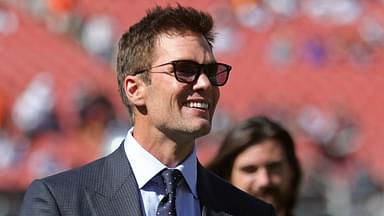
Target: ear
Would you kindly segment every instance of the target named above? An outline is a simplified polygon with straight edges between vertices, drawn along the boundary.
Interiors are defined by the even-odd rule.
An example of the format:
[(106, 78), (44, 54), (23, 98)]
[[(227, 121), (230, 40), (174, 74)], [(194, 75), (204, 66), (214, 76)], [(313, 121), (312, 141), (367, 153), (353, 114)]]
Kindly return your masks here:
[(137, 76), (135, 76), (127, 75), (124, 82), (125, 86), (125, 93), (130, 102), (136, 106), (141, 106), (145, 105), (144, 96), (145, 84), (142, 79), (141, 79)]

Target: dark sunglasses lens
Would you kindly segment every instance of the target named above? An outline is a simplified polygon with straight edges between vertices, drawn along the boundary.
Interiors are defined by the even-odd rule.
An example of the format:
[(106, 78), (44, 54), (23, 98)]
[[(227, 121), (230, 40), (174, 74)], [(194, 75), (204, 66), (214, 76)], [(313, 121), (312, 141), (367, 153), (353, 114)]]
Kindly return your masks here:
[(209, 79), (212, 85), (217, 86), (221, 86), (225, 84), (228, 78), (229, 73), (230, 69), (229, 67), (223, 64), (217, 63), (219, 64), (211, 64), (207, 65), (205, 69)]
[(176, 62), (174, 66), (176, 77), (179, 81), (189, 83), (194, 81), (195, 77), (195, 75), (199, 72), (200, 68), (199, 64), (193, 62), (185, 61), (179, 61), (181, 62)]

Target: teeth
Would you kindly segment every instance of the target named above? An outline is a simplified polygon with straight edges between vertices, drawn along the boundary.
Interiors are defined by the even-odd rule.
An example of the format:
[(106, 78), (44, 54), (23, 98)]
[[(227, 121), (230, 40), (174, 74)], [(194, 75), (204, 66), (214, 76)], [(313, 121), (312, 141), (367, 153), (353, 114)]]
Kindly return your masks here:
[(187, 107), (194, 108), (204, 109), (208, 109), (208, 103), (200, 102), (188, 102), (186, 105)]

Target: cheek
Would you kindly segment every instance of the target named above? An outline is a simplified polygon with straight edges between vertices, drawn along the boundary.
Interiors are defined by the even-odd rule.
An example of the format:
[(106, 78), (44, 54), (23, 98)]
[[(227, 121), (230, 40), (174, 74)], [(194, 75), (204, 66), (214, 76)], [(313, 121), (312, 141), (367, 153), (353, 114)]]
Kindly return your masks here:
[(215, 99), (215, 107), (220, 97), (220, 91), (217, 87), (214, 91), (213, 96)]
[(290, 189), (290, 184), (292, 180), (292, 176), (290, 174), (288, 170), (286, 170), (281, 173), (272, 174), (271, 176), (271, 180), (272, 184), (273, 184), (279, 187), (283, 190), (288, 190), (289, 187)]
[(148, 95), (147, 103), (153, 108), (151, 109), (157, 112), (167, 110), (166, 114), (172, 111), (169, 109), (173, 108), (170, 106), (176, 98), (176, 96), (169, 90), (173, 88), (172, 86), (168, 86), (168, 88), (164, 88), (163, 86), (156, 86), (156, 88), (152, 87), (149, 92)]
[(283, 178), (284, 177), (280, 174), (272, 174), (270, 177), (271, 183), (274, 185), (282, 185), (284, 183)]
[(212, 99), (213, 106), (210, 108), (211, 118), (211, 120), (215, 112), (220, 96), (220, 93), (218, 89), (217, 89), (215, 90), (214, 90), (211, 97)]
[(292, 171), (288, 169), (286, 174), (283, 176), (281, 178), (282, 184), (281, 182), (283, 189), (284, 187), (284, 190), (288, 191), (292, 190), (293, 176), (293, 175)]
[(252, 185), (252, 176), (243, 172), (242, 172), (238, 170), (234, 170), (233, 169), (231, 178), (230, 180), (233, 185), (247, 192), (251, 189)]

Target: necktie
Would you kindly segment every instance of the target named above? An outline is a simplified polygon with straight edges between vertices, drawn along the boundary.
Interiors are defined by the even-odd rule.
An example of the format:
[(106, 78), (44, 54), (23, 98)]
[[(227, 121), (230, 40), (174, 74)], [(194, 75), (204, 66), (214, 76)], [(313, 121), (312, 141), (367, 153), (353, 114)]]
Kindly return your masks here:
[(166, 194), (162, 200), (160, 202), (158, 206), (156, 215), (161, 216), (176, 216), (176, 187), (178, 183), (181, 179), (182, 175), (180, 171), (176, 169), (166, 169), (161, 172), (161, 176), (163, 180), (164, 185), (166, 186), (165, 189)]

